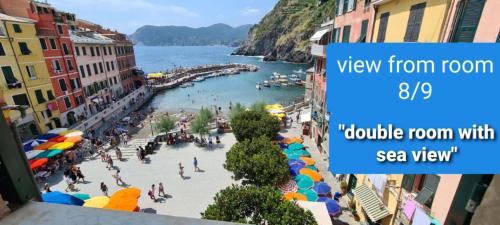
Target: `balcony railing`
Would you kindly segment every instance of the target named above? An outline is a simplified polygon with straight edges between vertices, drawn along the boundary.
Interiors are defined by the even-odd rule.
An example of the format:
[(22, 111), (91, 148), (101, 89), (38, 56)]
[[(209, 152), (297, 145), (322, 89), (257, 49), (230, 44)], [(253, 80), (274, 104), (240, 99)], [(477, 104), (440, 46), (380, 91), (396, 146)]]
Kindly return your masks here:
[(326, 47), (325, 45), (313, 44), (311, 46), (311, 54), (315, 56), (322, 57), (326, 57)]

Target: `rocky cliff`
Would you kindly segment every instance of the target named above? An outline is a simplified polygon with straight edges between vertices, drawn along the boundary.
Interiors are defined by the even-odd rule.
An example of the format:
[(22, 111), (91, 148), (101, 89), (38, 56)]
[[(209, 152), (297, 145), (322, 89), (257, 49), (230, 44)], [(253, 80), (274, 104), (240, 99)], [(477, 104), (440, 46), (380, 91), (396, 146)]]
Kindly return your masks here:
[(309, 52), (309, 39), (324, 21), (325, 22), (334, 16), (334, 0), (325, 1), (315, 0), (280, 0), (270, 13), (269, 13), (256, 25), (251, 28), (246, 39), (243, 43), (233, 54), (239, 55), (256, 56), (264, 56), (264, 60), (269, 61), (280, 60), (299, 63), (310, 63), (312, 58)]

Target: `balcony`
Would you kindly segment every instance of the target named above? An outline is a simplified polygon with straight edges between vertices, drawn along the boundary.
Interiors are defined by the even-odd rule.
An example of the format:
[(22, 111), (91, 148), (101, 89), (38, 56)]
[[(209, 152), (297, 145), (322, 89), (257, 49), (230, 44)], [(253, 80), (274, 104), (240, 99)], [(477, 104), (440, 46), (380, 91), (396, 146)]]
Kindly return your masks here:
[(325, 45), (313, 44), (311, 46), (311, 54), (314, 56), (322, 57), (326, 57), (326, 47)]

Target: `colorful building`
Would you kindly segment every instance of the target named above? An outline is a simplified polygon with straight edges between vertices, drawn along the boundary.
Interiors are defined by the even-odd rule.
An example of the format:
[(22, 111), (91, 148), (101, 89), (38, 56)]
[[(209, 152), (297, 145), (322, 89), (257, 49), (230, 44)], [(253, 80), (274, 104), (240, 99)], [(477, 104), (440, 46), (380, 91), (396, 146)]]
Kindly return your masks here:
[[(56, 127), (60, 127), (59, 112), (56, 101), (49, 74), (44, 58), (33, 20), (1, 14), (1, 18), (3, 27), (2, 33), (5, 38), (2, 42), (4, 49), (5, 59), (1, 60), (7, 64), (1, 68), (6, 81), (7, 89), (2, 91), (7, 104), (22, 105), (30, 106), (31, 110), (28, 110), (28, 116), (18, 122), (18, 129), (22, 137), (28, 138), (40, 132), (45, 132)], [(19, 119), (18, 115), (13, 114), (14, 118)], [(25, 89), (23, 90), (11, 90), (13, 89)], [(34, 124), (28, 121), (34, 121), (35, 125)], [(32, 118), (30, 115), (32, 111)]]
[(337, 0), (337, 7), (335, 20), (333, 34), (333, 42), (370, 42), (372, 33), (372, 29), (375, 11), (370, 1), (344, 0)]

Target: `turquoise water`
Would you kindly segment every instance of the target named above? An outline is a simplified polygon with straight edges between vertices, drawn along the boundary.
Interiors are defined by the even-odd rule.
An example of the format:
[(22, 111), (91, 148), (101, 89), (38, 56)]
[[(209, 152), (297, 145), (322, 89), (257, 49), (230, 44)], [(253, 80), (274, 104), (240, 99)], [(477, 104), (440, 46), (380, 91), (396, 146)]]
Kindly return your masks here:
[[(137, 65), (147, 73), (168, 70), (179, 66), (188, 67), (208, 64), (229, 63), (240, 63), (253, 64), (260, 67), (259, 72), (247, 72), (237, 75), (211, 78), (201, 82), (195, 82), (194, 87), (172, 89), (161, 93), (156, 96), (151, 103), (153, 107), (160, 111), (176, 111), (180, 109), (191, 111), (197, 110), (202, 107), (215, 106), (221, 107), (226, 110), (230, 103), (234, 103), (239, 102), (247, 106), (255, 102), (278, 103), (286, 104), (304, 95), (304, 87), (293, 86), (264, 88), (260, 91), (256, 89), (256, 83), (269, 79), (273, 72), (277, 72), (281, 74), (291, 75), (293, 71), (301, 69), (305, 71), (309, 65), (296, 64), (281, 62), (263, 62), (261, 58), (257, 57), (231, 56), (230, 54), (235, 48), (218, 46), (192, 47), (179, 46), (167, 47), (153, 47), (135, 46)], [(300, 78), (305, 79), (305, 75), (302, 74)]]

